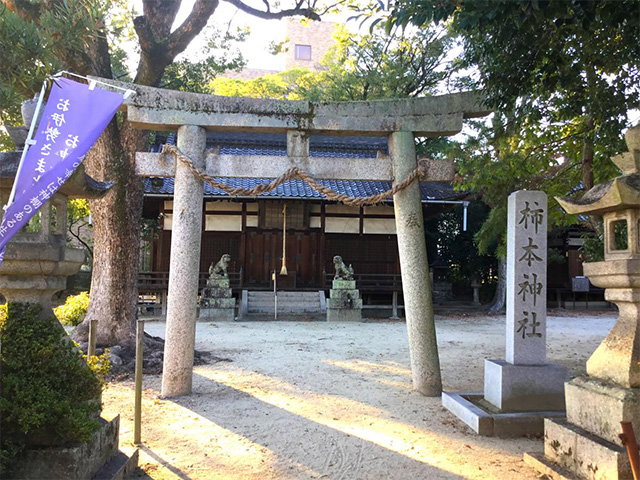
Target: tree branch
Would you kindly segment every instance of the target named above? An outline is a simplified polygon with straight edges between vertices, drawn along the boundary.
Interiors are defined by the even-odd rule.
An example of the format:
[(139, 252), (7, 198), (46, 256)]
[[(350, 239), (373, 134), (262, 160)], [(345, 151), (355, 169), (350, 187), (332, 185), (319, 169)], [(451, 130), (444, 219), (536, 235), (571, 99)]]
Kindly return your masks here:
[(320, 21), (321, 19), (320, 15), (311, 7), (302, 7), (303, 2), (301, 1), (297, 2), (295, 8), (283, 10), (276, 12), (271, 12), (268, 7), (266, 12), (249, 6), (238, 0), (222, 0), (249, 14), (258, 18), (267, 19), (280, 19), (293, 16), (303, 16), (313, 20)]
[(167, 55), (172, 60), (179, 54), (184, 51), (189, 44), (202, 30), (206, 25), (210, 17), (217, 8), (219, 4), (219, 0), (196, 0), (191, 12), (185, 21), (173, 32), (168, 36)]

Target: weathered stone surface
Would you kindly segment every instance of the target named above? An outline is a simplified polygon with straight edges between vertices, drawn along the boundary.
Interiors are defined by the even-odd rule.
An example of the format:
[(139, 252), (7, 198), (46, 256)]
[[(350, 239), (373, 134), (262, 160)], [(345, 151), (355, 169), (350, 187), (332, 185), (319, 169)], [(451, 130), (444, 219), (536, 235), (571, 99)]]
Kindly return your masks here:
[(551, 410), (565, 410), (564, 385), (569, 379), (568, 370), (562, 366), (553, 364), (537, 365), (513, 365), (507, 362), (499, 360), (485, 360), (485, 370), (484, 391), (486, 400), (502, 411), (507, 412), (517, 412)]
[(218, 298), (231, 298), (232, 290), (228, 287), (207, 287), (202, 291), (201, 302), (203, 299)]
[(362, 134), (386, 134), (399, 131), (413, 132), (420, 136), (438, 136), (456, 134), (462, 129), (462, 119), (488, 115), (491, 110), (481, 105), (482, 98), (477, 91), (410, 99), (369, 101), (363, 102), (333, 102), (321, 103), (228, 97), (182, 92), (130, 84), (107, 79), (98, 80), (134, 90), (136, 94), (125, 101), (129, 121), (137, 128), (160, 130), (174, 130), (182, 125), (198, 125), (209, 128), (236, 131), (247, 130), (280, 133), (297, 130), (319, 133)]
[(337, 291), (340, 290), (355, 290), (356, 288), (356, 284), (355, 280), (351, 280), (335, 279), (332, 283), (333, 289)]
[(603, 440), (566, 421), (545, 419), (545, 435), (544, 452), (547, 459), (572, 472), (583, 479), (604, 480), (629, 480), (633, 478), (626, 452), (622, 447)]
[(610, 442), (623, 446), (619, 437), (621, 431), (620, 422), (625, 421), (632, 422), (635, 431), (640, 433), (640, 389), (623, 388), (619, 386), (586, 377), (579, 377), (566, 384), (567, 420), (571, 423)]
[(518, 191), (511, 194), (508, 201), (507, 262), (507, 297), (506, 316), (507, 320), (506, 347), (506, 360), (510, 363), (520, 365), (541, 365), (546, 363), (546, 301), (547, 279), (547, 198), (545, 192), (535, 191)]
[(202, 299), (200, 303), (201, 309), (211, 308), (224, 309), (235, 309), (235, 298), (229, 296), (225, 298), (220, 297), (218, 298), (210, 298)]
[(619, 307), (619, 318), (615, 325), (587, 362), (587, 373), (591, 376), (601, 380), (615, 383), (628, 388), (640, 389), (640, 259), (629, 259), (627, 260), (610, 260), (602, 262), (584, 264), (585, 273), (594, 285), (606, 288), (605, 297), (608, 301), (614, 302)]
[(119, 415), (108, 422), (101, 418), (101, 428), (94, 433), (90, 441), (86, 443), (63, 447), (34, 449), (26, 451), (15, 470), (11, 474), (11, 478), (18, 478), (28, 480), (54, 479), (81, 480), (91, 479), (109, 459), (118, 452), (119, 430)]
[[(169, 397), (187, 395), (191, 393), (195, 338), (195, 324), (197, 316), (198, 279), (201, 241), (203, 193), (203, 182), (192, 173), (187, 166), (181, 164), (177, 167), (175, 181), (174, 206), (168, 296), (165, 351), (162, 384), (162, 396)], [(182, 126), (178, 132), (178, 147), (194, 160), (198, 169), (204, 167), (204, 152), (206, 145), (206, 133), (203, 128), (192, 126)]]
[[(327, 309), (361, 309), (363, 304), (362, 299), (354, 298), (347, 293), (342, 295), (339, 297), (330, 297), (327, 303)], [(358, 292), (354, 291), (353, 295), (356, 296)]]
[(235, 321), (235, 299), (233, 306), (225, 305), (224, 303), (219, 306), (212, 305), (211, 307), (201, 307), (200, 311), (199, 320), (202, 321)]
[(362, 313), (361, 309), (355, 309), (333, 308), (327, 306), (327, 322), (362, 322)]
[[(426, 396), (441, 396), (442, 387), (440, 367), (433, 310), (432, 294), (429, 275), (423, 217), (418, 182), (414, 182), (405, 189), (394, 195), (394, 205), (402, 282), (405, 313), (410, 349), (410, 354), (413, 388)], [(411, 132), (404, 131), (394, 133), (389, 136), (389, 150), (393, 165), (396, 184), (402, 182), (417, 166), (414, 137)]]
[(344, 299), (350, 299), (355, 300), (359, 298), (359, 291), (355, 288), (336, 288), (330, 289), (330, 297), (341, 300)]
[[(204, 169), (207, 174), (216, 177), (261, 178), (273, 178), (277, 177), (290, 168), (297, 167), (307, 172), (315, 178), (330, 180), (367, 180), (390, 181), (392, 177), (390, 161), (386, 157), (374, 158), (307, 157), (270, 156), (264, 155), (239, 155), (219, 154), (210, 149), (207, 153), (206, 165)], [(174, 176), (176, 163), (174, 156), (155, 153), (137, 152), (136, 157), (136, 174), (140, 176), (153, 177), (169, 177)], [(438, 175), (428, 181), (442, 181)]]

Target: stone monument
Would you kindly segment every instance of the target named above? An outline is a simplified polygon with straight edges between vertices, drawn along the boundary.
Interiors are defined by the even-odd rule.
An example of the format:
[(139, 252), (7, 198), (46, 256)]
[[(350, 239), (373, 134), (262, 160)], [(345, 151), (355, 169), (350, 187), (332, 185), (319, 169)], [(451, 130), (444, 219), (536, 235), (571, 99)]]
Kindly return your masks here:
[(359, 292), (356, 288), (356, 283), (353, 277), (353, 269), (351, 265), (347, 267), (340, 256), (335, 256), (333, 260), (335, 270), (335, 274), (330, 292), (330, 297), (327, 306), (327, 321), (362, 321), (362, 300), (359, 296)]
[[(546, 362), (546, 304), (547, 262), (547, 197), (543, 191), (517, 191), (510, 195), (508, 201), (507, 280), (506, 338), (506, 360), (485, 360), (484, 399), (476, 394), (443, 394), (443, 405), (466, 421), (471, 418), (477, 428), (473, 427), (479, 434), (509, 436), (542, 433), (544, 416), (564, 416), (564, 383), (568, 378), (568, 370), (564, 367)], [(475, 408), (477, 415), (473, 415), (468, 411)]]
[(209, 276), (206, 286), (203, 290), (200, 300), (200, 319), (223, 321), (233, 321), (235, 318), (235, 300), (232, 296), (232, 291), (227, 270), (231, 259), (230, 254), (224, 254), (216, 264), (212, 263), (209, 269)]
[(586, 363), (587, 375), (576, 378), (566, 384), (565, 391), (567, 410), (567, 420), (545, 419), (544, 454), (525, 454), (525, 461), (555, 479), (559, 471), (564, 470), (579, 478), (613, 480), (633, 478), (628, 458), (619, 436), (622, 432), (620, 422), (631, 422), (636, 432), (640, 431), (640, 185), (640, 125), (628, 130), (625, 137), (629, 152), (611, 158), (624, 175), (590, 189), (581, 199), (557, 199), (562, 207), (570, 214), (602, 215), (604, 223), (604, 261), (583, 264), (584, 272), (593, 285), (605, 288), (605, 299), (619, 306), (618, 322)]

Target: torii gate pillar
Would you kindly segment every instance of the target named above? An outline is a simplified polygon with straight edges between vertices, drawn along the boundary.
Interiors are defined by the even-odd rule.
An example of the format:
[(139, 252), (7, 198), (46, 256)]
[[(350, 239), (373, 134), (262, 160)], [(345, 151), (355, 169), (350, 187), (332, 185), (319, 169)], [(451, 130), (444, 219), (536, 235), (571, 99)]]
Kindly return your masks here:
[[(197, 311), (197, 302), (202, 228), (203, 182), (191, 172), (189, 168), (180, 162), (176, 163), (170, 266), (169, 275), (166, 326), (166, 336), (161, 396), (170, 397), (189, 395), (192, 390), (192, 372), (193, 368)], [(186, 125), (178, 128), (177, 147), (191, 158), (196, 168), (205, 169), (206, 130), (200, 126)]]
[[(408, 333), (412, 379), (414, 389), (426, 396), (439, 396), (442, 392), (441, 376), (436, 336), (423, 216), (419, 182), (414, 180), (408, 187), (394, 195), (394, 205), (403, 290), (405, 315)], [(394, 176), (394, 184), (403, 182), (417, 166), (414, 136), (413, 132), (402, 131), (389, 134), (389, 150)]]

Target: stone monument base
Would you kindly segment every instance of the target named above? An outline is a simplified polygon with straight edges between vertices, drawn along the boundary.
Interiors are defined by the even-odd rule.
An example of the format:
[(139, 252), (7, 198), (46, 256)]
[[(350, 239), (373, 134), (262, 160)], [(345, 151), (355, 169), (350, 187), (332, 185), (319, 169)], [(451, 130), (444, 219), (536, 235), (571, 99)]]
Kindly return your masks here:
[(564, 367), (555, 364), (533, 365), (514, 365), (502, 360), (485, 360), (484, 396), (487, 401), (501, 411), (510, 412), (540, 411), (551, 410), (565, 410), (564, 383), (569, 380), (568, 370)]
[(636, 432), (640, 427), (640, 389), (625, 388), (587, 377), (579, 377), (566, 384), (567, 421), (545, 420), (545, 438), (544, 455), (525, 454), (525, 461), (545, 474), (547, 470), (557, 472), (557, 478), (562, 478), (561, 474), (568, 478), (576, 478), (610, 480), (620, 480), (633, 478), (626, 450), (619, 437), (621, 432), (620, 421), (631, 421)]
[(513, 365), (503, 360), (485, 360), (485, 388), (484, 395), (480, 393), (443, 393), (441, 404), (468, 425), (478, 434), (486, 436), (512, 437), (528, 435), (538, 435), (544, 433), (544, 418), (565, 418), (565, 410), (564, 384), (568, 379), (568, 372), (566, 368), (555, 364), (535, 365)]
[(200, 302), (200, 307), (199, 320), (206, 321), (235, 321), (235, 298), (232, 297), (232, 291), (228, 278), (208, 278), (207, 285), (203, 290)]
[(462, 393), (442, 392), (442, 405), (477, 433), (484, 436), (494, 436), (503, 438), (518, 437), (529, 435), (541, 435), (544, 430), (544, 422), (546, 418), (554, 418), (565, 419), (565, 410), (553, 411), (502, 412), (486, 401), (482, 393)]
[(333, 280), (333, 287), (330, 291), (330, 297), (327, 303), (327, 321), (339, 321), (358, 322), (362, 321), (362, 300), (359, 296), (359, 292), (356, 288), (356, 284), (355, 280), (339, 280)]

